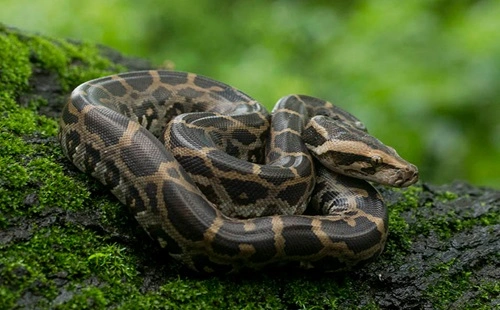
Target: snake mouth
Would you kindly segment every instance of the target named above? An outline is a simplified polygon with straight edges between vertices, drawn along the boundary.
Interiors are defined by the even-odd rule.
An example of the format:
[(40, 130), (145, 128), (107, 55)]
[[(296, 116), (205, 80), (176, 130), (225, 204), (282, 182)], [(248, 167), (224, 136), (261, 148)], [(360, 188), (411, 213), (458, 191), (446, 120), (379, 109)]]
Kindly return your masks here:
[(418, 181), (419, 175), (417, 167), (413, 165), (409, 165), (406, 169), (402, 169), (398, 171), (396, 179), (393, 184), (398, 187), (406, 187), (411, 185)]
[(406, 187), (411, 185), (417, 182), (419, 178), (418, 168), (412, 164), (407, 164), (406, 166), (389, 169), (381, 170), (370, 173), (366, 171), (362, 171), (354, 169), (331, 169), (331, 170), (340, 174), (376, 183), (388, 186), (397, 187)]

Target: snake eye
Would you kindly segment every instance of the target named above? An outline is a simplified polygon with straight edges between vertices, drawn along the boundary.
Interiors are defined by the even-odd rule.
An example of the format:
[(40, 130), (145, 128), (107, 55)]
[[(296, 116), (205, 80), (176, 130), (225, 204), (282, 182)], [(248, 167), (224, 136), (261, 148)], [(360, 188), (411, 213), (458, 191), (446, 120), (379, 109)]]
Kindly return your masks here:
[(378, 156), (380, 155), (375, 155), (370, 158), (371, 165), (375, 167), (375, 166), (379, 166), (383, 162), (382, 157)]
[(354, 124), (356, 128), (363, 131), (367, 131), (367, 129), (365, 125), (360, 121), (356, 121)]
[(331, 115), (326, 111), (324, 110), (319, 110), (321, 111), (317, 111), (316, 114), (316, 115), (327, 116), (327, 117)]

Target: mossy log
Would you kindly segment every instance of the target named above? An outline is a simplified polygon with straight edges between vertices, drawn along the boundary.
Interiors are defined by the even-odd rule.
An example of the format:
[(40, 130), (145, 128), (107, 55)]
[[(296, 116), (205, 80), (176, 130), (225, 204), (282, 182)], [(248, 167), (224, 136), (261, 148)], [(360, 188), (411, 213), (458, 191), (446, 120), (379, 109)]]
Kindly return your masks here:
[(403, 191), (379, 187), (390, 208), (390, 233), (385, 252), (373, 263), (350, 272), (337, 273), (291, 270), (286, 267), (228, 276), (201, 277), (188, 271), (167, 255), (142, 230), (123, 206), (94, 180), (79, 172), (62, 154), (57, 139), (57, 118), (71, 89), (86, 80), (118, 72), (151, 68), (147, 61), (125, 57), (108, 48), (25, 33), (0, 25), (0, 308), (135, 308), (198, 308), (355, 309), (491, 309), (500, 306), (500, 191), (487, 188), (477, 188), (461, 181), (438, 187), (422, 182)]

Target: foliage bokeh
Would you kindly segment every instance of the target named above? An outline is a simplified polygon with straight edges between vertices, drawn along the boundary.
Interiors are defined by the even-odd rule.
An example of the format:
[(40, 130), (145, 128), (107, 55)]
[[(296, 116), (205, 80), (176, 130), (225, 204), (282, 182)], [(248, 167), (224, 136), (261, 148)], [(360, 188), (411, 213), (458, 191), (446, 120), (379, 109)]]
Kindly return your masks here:
[(422, 180), (441, 183), (463, 178), (475, 184), (500, 187), (500, 62), (500, 2), (492, 0), (475, 1), (423, 0), (396, 1), (392, 0), (335, 2), (327, 1), (207, 1), (115, 0), (111, 1), (21, 0), (3, 0), (0, 21), (8, 25), (49, 35), (102, 43), (113, 47), (127, 54), (147, 58), (158, 66), (199, 73), (226, 82), (250, 94), (270, 108), (279, 97), (292, 93), (303, 93), (327, 99), (348, 110), (365, 122), (371, 133), (398, 150), (401, 155), (419, 166)]

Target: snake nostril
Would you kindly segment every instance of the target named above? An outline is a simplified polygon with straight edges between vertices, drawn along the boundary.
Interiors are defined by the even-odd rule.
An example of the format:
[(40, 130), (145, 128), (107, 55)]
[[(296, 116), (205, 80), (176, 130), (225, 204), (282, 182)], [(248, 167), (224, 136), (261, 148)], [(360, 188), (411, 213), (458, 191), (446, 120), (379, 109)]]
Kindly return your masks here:
[(414, 183), (418, 180), (419, 176), (418, 170), (413, 166), (416, 169), (410, 169), (407, 173), (406, 183), (409, 185), (413, 184)]
[(394, 182), (395, 186), (401, 187), (405, 187), (415, 183), (418, 179), (418, 170), (413, 166), (414, 167), (409, 167), (406, 169), (402, 169), (398, 171)]

